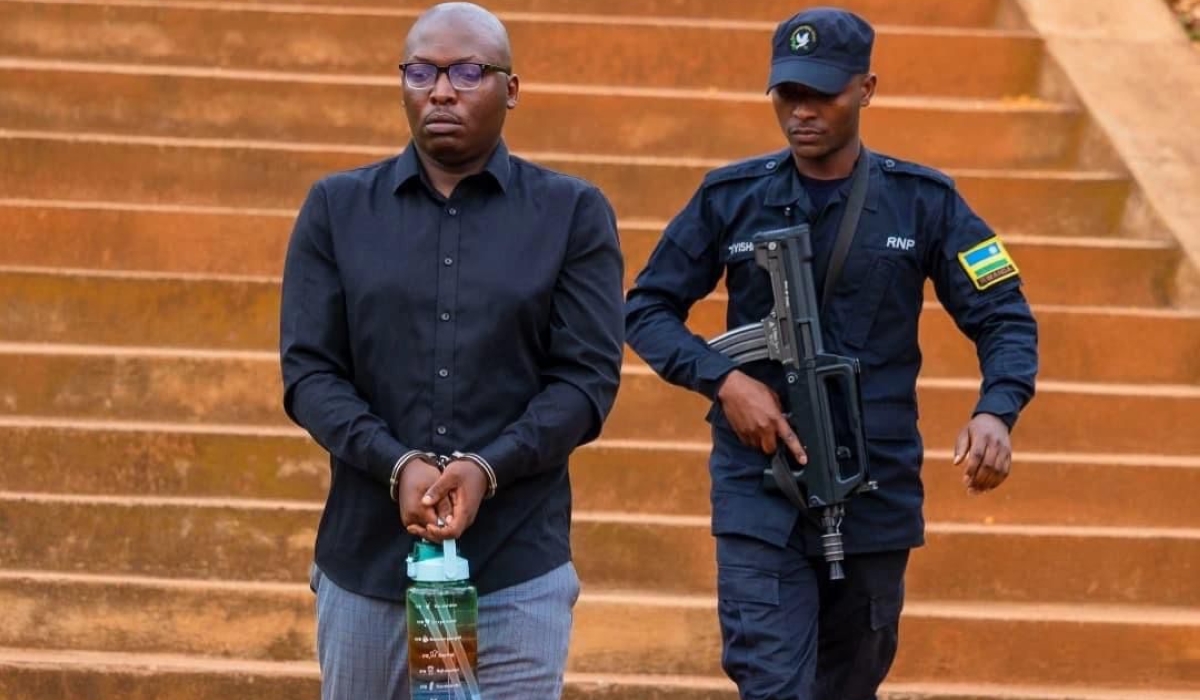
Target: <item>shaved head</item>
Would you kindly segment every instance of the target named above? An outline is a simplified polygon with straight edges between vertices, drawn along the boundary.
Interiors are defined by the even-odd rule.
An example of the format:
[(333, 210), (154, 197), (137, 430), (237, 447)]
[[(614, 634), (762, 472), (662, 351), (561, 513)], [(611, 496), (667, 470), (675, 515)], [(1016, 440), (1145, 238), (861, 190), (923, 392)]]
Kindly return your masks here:
[(420, 15), (409, 31), (405, 43), (405, 60), (410, 60), (424, 50), (424, 46), (433, 38), (449, 30), (455, 33), (469, 31), (479, 52), (484, 53), (480, 58), (492, 63), (511, 68), (512, 60), (511, 46), (506, 28), (496, 16), (481, 6), (468, 2), (447, 2), (436, 5)]
[[(415, 145), (425, 165), (459, 173), (479, 170), (500, 142), (507, 111), (516, 108), (520, 81), (512, 71), (512, 54), (507, 30), (497, 17), (479, 5), (467, 2), (448, 2), (434, 6), (419, 16), (408, 33), (404, 49), (405, 78), (403, 103)], [(463, 88), (454, 87), (449, 68), (462, 64), (474, 64), (474, 78)], [(422, 69), (427, 78), (414, 89), (408, 81), (406, 65), (425, 64)], [(432, 84), (427, 83), (435, 68)]]

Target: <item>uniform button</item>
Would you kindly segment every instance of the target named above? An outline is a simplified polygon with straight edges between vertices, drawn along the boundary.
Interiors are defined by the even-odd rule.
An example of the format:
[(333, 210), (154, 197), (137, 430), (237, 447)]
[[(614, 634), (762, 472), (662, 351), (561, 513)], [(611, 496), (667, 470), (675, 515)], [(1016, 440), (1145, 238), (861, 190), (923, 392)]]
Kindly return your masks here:
[(444, 378), (448, 377), (449, 373), (448, 369), (443, 368), (438, 370), (438, 375), (443, 378)]
[(451, 318), (451, 314), (448, 312), (442, 312), (440, 315), (440, 319), (443, 321), (449, 321)]
[(884, 161), (884, 163), (885, 167), (890, 168), (894, 168), (896, 164), (894, 160), (889, 158)]
[(453, 264), (453, 258), (449, 257), (446, 257), (443, 262), (445, 266), (452, 266)]
[(765, 167), (768, 170), (774, 170), (777, 166), (777, 161), (771, 160), (766, 162)]
[(456, 216), (458, 212), (456, 208), (452, 207), (448, 208), (447, 213), (451, 216)]
[(438, 435), (445, 435), (447, 432), (447, 428), (444, 426), (440, 425), (436, 427), (436, 431)]

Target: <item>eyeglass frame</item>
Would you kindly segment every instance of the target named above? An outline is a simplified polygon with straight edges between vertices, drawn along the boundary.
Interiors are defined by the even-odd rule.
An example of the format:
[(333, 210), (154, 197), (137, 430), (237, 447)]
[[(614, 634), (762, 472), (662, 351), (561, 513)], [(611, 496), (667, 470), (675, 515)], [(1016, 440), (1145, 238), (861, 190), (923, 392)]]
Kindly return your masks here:
[[(500, 65), (473, 61), (458, 61), (444, 66), (428, 61), (414, 61), (397, 64), (401, 72), (403, 84), (410, 89), (423, 91), (434, 89), (441, 75), (445, 73), (450, 84), (456, 91), (472, 91), (478, 89), (487, 74), (493, 72), (511, 75), (511, 69)], [(459, 65), (475, 65), (481, 69), (480, 84), (470, 88), (460, 88), (456, 86), (450, 76), (449, 70), (453, 67)], [(433, 81), (428, 87), (420, 88), (411, 86), (407, 80), (407, 68), (414, 65), (425, 65), (434, 67), (436, 71)]]

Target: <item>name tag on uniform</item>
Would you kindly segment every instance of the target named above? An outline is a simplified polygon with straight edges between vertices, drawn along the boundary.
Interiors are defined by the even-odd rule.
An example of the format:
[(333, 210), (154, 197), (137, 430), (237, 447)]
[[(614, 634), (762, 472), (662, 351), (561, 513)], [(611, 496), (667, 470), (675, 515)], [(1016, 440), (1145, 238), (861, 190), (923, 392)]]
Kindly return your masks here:
[(727, 253), (725, 257), (725, 262), (730, 263), (753, 257), (754, 249), (754, 245), (752, 241), (735, 241), (727, 244)]
[(1019, 275), (1019, 270), (1001, 241), (997, 237), (993, 237), (957, 255), (960, 263), (977, 290), (984, 290), (1000, 282)]

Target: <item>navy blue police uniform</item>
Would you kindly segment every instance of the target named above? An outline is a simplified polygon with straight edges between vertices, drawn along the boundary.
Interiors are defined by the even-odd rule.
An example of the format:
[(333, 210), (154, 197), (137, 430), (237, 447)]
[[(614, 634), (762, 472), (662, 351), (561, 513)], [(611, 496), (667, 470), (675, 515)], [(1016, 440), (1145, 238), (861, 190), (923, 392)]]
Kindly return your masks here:
[[(723, 276), (728, 294), (727, 329), (760, 321), (773, 304), (768, 275), (754, 260), (752, 235), (805, 222), (811, 226), (815, 288), (821, 291), (851, 182), (807, 180), (798, 173), (788, 149), (712, 170), (684, 209), (670, 222), (626, 300), (627, 339), (632, 348), (666, 380), (715, 400), (708, 416), (714, 441), (710, 457), (712, 530), (717, 539), (719, 613), (724, 643), (722, 663), (746, 700), (872, 700), (894, 659), (909, 549), (923, 544), (922, 440), (918, 430), (916, 380), (922, 362), (917, 332), (926, 281), (931, 279), (939, 301), (977, 347), (983, 380), (974, 413), (995, 414), (1011, 428), (1033, 394), (1037, 362), (1037, 326), (1022, 292), (1019, 268), (995, 233), (969, 208), (950, 178), (935, 169), (863, 150), (870, 163), (867, 195), (855, 238), (821, 317), (825, 351), (859, 358), (871, 476), (880, 488), (850, 500), (843, 526), (847, 555), (845, 581), (830, 582), (815, 526), (782, 496), (761, 486), (767, 455), (738, 441), (715, 398), (722, 381), (736, 366), (683, 325), (693, 304), (712, 293)], [(792, 78), (824, 92), (841, 92), (849, 75), (868, 71), (873, 32), (863, 20), (845, 11), (817, 9), (783, 21), (776, 32), (771, 86)], [(784, 396), (781, 366), (768, 360), (737, 367)], [(796, 59), (821, 62), (801, 79), (788, 77)]]

